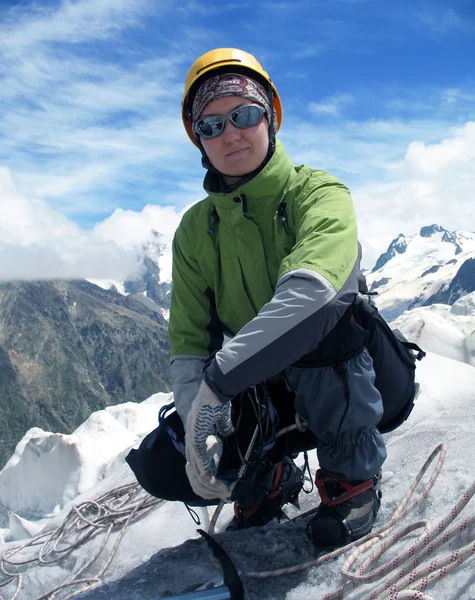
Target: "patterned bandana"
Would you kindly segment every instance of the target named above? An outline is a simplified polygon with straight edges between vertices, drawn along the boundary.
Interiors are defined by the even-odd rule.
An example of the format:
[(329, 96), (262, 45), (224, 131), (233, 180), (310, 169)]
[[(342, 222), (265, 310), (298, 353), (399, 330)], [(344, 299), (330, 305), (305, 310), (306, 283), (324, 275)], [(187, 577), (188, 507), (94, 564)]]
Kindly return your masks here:
[(192, 116), (193, 122), (197, 121), (205, 107), (213, 101), (220, 98), (231, 96), (237, 96), (245, 98), (262, 106), (265, 108), (267, 115), (273, 114), (273, 131), (277, 132), (277, 122), (275, 111), (272, 114), (268, 96), (263, 86), (254, 80), (244, 75), (226, 73), (214, 76), (204, 81), (197, 91), (194, 98), (192, 108)]

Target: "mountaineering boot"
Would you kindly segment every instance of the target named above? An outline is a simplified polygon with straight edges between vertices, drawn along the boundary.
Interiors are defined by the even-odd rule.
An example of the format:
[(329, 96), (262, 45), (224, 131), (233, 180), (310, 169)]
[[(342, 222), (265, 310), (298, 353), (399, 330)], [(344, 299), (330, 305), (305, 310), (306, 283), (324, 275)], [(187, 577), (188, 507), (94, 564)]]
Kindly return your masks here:
[(380, 506), (382, 493), (380, 487), (381, 473), (366, 481), (344, 482), (318, 469), (316, 476), (316, 484), (322, 501), (315, 515), (307, 525), (307, 537), (317, 545), (328, 546), (343, 546), (365, 536), (371, 531)]
[(260, 486), (262, 482), (266, 482), (266, 493), (259, 501), (251, 505), (244, 498), (235, 502), (234, 507), (235, 515), (226, 530), (231, 531), (265, 525), (273, 519), (282, 516), (281, 506), (289, 502), (298, 507), (298, 496), (303, 486), (304, 474), (289, 457), (284, 457), (283, 461), (273, 466), (261, 477), (257, 477), (255, 481), (256, 487)]

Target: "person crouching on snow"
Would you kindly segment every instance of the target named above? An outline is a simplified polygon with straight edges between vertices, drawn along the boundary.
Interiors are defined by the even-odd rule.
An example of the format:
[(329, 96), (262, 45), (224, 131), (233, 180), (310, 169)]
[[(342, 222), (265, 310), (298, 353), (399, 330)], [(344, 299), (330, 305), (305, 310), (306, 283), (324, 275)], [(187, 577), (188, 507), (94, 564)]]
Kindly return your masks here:
[[(292, 460), (302, 450), (316, 447), (320, 469), (316, 477), (321, 503), (307, 530), (310, 538), (317, 544), (342, 545), (370, 533), (380, 503), (379, 474), (387, 452), (377, 425), (384, 410), (376, 385), (372, 359), (363, 344), (364, 334), (351, 316), (351, 307), (363, 284), (355, 212), (348, 188), (328, 173), (305, 166), (294, 167), (276, 135), (282, 123), (281, 99), (269, 76), (253, 56), (239, 49), (221, 48), (206, 53), (194, 63), (186, 78), (182, 115), (188, 138), (201, 150), (206, 198), (191, 207), (184, 215), (174, 237), (171, 306), (169, 324), (173, 389), (177, 415), (149, 445), (154, 451), (140, 467), (144, 487), (156, 496), (197, 506), (216, 504), (220, 500), (235, 501), (235, 516), (228, 529), (240, 529), (269, 522), (286, 502), (296, 502), (305, 477)], [(300, 427), (279, 438), (275, 432), (297, 419)]]

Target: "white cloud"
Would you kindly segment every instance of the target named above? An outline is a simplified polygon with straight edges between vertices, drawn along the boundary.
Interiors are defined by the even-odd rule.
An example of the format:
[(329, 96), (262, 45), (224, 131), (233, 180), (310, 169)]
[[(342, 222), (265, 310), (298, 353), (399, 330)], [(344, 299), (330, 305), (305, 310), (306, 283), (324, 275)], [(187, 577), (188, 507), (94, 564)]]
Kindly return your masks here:
[(438, 173), (452, 166), (456, 167), (461, 166), (475, 167), (475, 122), (469, 122), (464, 127), (455, 129), (453, 138), (444, 140), (438, 144), (427, 145), (422, 142), (416, 141), (410, 144), (404, 160), (405, 165), (412, 173), (428, 176), (437, 177)]
[[(169, 280), (171, 273), (171, 240), (185, 209), (179, 210), (174, 202), (167, 206), (149, 204), (140, 211), (116, 209), (112, 215), (96, 225), (92, 231), (84, 231), (40, 200), (23, 197), (16, 189), (8, 169), (0, 169), (0, 238), (3, 242), (0, 246), (0, 278), (62, 278), (85, 277), (99, 279), (123, 279), (137, 268), (136, 255), (153, 230), (158, 231), (166, 248), (160, 263), (162, 280)], [(390, 155), (376, 154), (375, 161), (387, 159), (385, 175), (371, 183), (371, 177), (352, 189), (358, 216), (360, 235), (364, 250), (364, 266), (371, 268), (378, 256), (398, 233), (409, 235), (419, 230), (421, 226), (436, 222), (448, 229), (475, 230), (475, 216), (473, 210), (475, 203), (475, 122), (468, 122), (462, 127), (452, 129), (449, 136), (437, 143), (414, 141), (408, 142), (401, 161), (390, 160)], [(183, 185), (183, 198), (200, 198), (199, 185), (195, 182)], [(359, 159), (363, 168), (368, 168), (365, 162), (371, 155), (368, 148), (367, 156)], [(383, 131), (392, 128), (388, 123), (385, 128), (380, 124), (378, 128)], [(325, 158), (323, 152), (317, 164)], [(305, 160), (310, 164), (316, 164), (311, 160)]]
[(448, 104), (452, 104), (456, 103), (459, 96), (460, 96), (461, 90), (457, 88), (449, 88), (445, 90), (444, 89), (443, 95), (444, 101)]
[(134, 247), (140, 247), (149, 236), (151, 230), (159, 232), (161, 236), (159, 241), (164, 244), (164, 251), (159, 263), (161, 272), (160, 276), (162, 280), (171, 281), (171, 246), (174, 234), (183, 214), (187, 210), (188, 206), (178, 213), (176, 206), (147, 205), (140, 212), (118, 209), (109, 217), (94, 227), (94, 233), (101, 239), (105, 241), (112, 241), (121, 248)]
[(85, 42), (93, 39), (106, 38), (119, 30), (136, 23), (136, 18), (143, 12), (149, 2), (139, 0), (83, 0), (76, 2), (66, 0), (56, 9), (31, 4), (25, 12), (18, 8), (11, 10), (10, 19), (6, 19), (1, 29), (0, 47), (13, 47), (17, 50), (42, 42), (63, 42), (71, 44)]
[(41, 200), (36, 198), (27, 198), (21, 195), (18, 191), (9, 169), (2, 167), (0, 171), (0, 212), (2, 216), (0, 223), (1, 240), (6, 243), (12, 243), (20, 245), (26, 245), (38, 242), (46, 238), (53, 240), (62, 237), (76, 236), (80, 229), (73, 223), (69, 221), (61, 214), (53, 210)]
[(431, 141), (441, 139), (448, 134), (449, 128), (445, 122), (436, 122), (429, 120), (370, 119), (362, 121), (339, 120), (337, 126), (324, 124), (318, 121), (312, 123), (287, 119), (284, 123), (281, 136), (286, 148), (295, 164), (305, 163), (313, 167), (329, 171), (354, 187), (355, 183), (387, 180), (388, 175), (403, 158), (410, 143), (416, 139)]
[(437, 143), (428, 144), (418, 141), (410, 143), (405, 154), (403, 161), (394, 165), (390, 179), (373, 184), (368, 184), (352, 190), (358, 214), (361, 238), (368, 241), (367, 248), (369, 254), (366, 258), (366, 263), (369, 267), (397, 233), (409, 235), (418, 231), (421, 226), (437, 223), (449, 230), (475, 230), (475, 126), (475, 122), (468, 122), (462, 127), (454, 128), (449, 137)]
[[(72, 279), (79, 278), (120, 281), (139, 275), (141, 267), (137, 259), (143, 247), (150, 239), (152, 231), (159, 232), (164, 254), (159, 259), (162, 281), (171, 281), (171, 247), (173, 236), (183, 214), (191, 205), (185, 206), (180, 212), (175, 206), (147, 205), (140, 211), (117, 209), (107, 218), (100, 222), (91, 230), (84, 230), (39, 199), (24, 196), (19, 192), (9, 169), (2, 167), (0, 171), (0, 213), (2, 217), (0, 224), (0, 280)], [(191, 185), (184, 185), (183, 193), (198, 200), (195, 187)]]
[(301, 60), (303, 59), (314, 58), (322, 54), (323, 50), (323, 44), (315, 44), (301, 43), (295, 45), (294, 51), (292, 55), (292, 59)]
[(105, 239), (96, 233), (83, 230), (39, 199), (24, 197), (18, 190), (8, 169), (0, 167), (0, 213), (2, 217), (0, 224), (0, 280), (39, 279), (109, 278), (121, 280), (138, 274), (140, 269), (137, 257), (139, 247), (134, 245), (122, 246), (114, 241)]
[(348, 93), (328, 97), (324, 99), (319, 103), (311, 102), (308, 107), (310, 112), (315, 113), (334, 115), (339, 115), (344, 108), (355, 101), (354, 96)]
[[(5, 169), (0, 176), (2, 211), (10, 216), (0, 223), (1, 269), (10, 261), (15, 276), (79, 276), (92, 268), (101, 270), (100, 278), (112, 278), (111, 270), (119, 276), (135, 259), (131, 250), (151, 228), (161, 232), (168, 247), (183, 207), (202, 197), (199, 155), (186, 136), (179, 115), (184, 72), (201, 49), (222, 41), (213, 25), (197, 27), (192, 16), (205, 10), (198, 4), (144, 0), (62, 1), (54, 8), (44, 8), (35, 3), (15, 8), (0, 26), (0, 131), (4, 161), (15, 173), (15, 185)], [(381, 99), (393, 98), (394, 105), (386, 107), (391, 114), (404, 114), (404, 119), (353, 121), (338, 119), (357, 98), (351, 94), (338, 94), (309, 104), (310, 112), (334, 117), (339, 126), (327, 127), (317, 118), (302, 123), (287, 109), (281, 136), (294, 162), (329, 170), (351, 185), (360, 217), (360, 230), (376, 254), (400, 231), (411, 233), (420, 226), (436, 221), (448, 228), (475, 228), (469, 202), (473, 202), (473, 138), (467, 126), (448, 134), (448, 125), (473, 118), (473, 90), (447, 88), (433, 97), (416, 89), (411, 92), (382, 94), (378, 101), (359, 89), (358, 104), (381, 109)], [(254, 50), (265, 66), (281, 66), (283, 49), (259, 45)], [(326, 19), (323, 44), (346, 37), (351, 26)], [(91, 231), (84, 231), (58, 212), (71, 216), (87, 215), (91, 219), (114, 212)], [(168, 30), (164, 14), (171, 6), (181, 11), (180, 31)], [(160, 45), (138, 43), (136, 33), (143, 27), (145, 33), (160, 31)], [(313, 38), (307, 45), (300, 37), (293, 46), (293, 53), (322, 51)], [(169, 250), (161, 270), (169, 274)], [(224, 5), (212, 5), (213, 15), (219, 15)], [(280, 7), (295, 11), (295, 3), (285, 2)], [(118, 206), (131, 207), (138, 210), (119, 210)], [(108, 266), (98, 266), (109, 257)]]
[(364, 250), (364, 267), (371, 268), (380, 254), (399, 233), (409, 235), (418, 232), (421, 226), (437, 223), (450, 230), (475, 230), (475, 124), (472, 120), (459, 127), (450, 127), (446, 121), (422, 120), (372, 120), (355, 122), (340, 120), (337, 126), (300, 122), (284, 123), (281, 138), (294, 164), (305, 164), (328, 171), (344, 182), (351, 190), (357, 211), (360, 236)]
[(339, 115), (340, 109), (338, 105), (334, 103), (310, 103), (309, 108), (310, 112), (325, 114), (334, 115)]

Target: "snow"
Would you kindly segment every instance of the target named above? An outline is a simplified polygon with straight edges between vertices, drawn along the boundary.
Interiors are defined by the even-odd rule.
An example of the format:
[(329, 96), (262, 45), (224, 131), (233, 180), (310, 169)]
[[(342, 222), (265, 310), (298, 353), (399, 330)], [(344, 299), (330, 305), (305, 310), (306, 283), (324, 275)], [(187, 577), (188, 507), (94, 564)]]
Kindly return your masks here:
[(421, 307), (405, 312), (399, 317), (391, 322), (391, 326), (400, 330), (406, 338), (422, 347), (423, 349), (475, 366), (475, 292), (461, 298), (451, 306), (440, 304), (436, 304), (426, 307)]
[[(0, 473), (0, 505), (22, 518), (40, 523), (69, 506), (74, 499), (104, 478), (113, 467), (116, 457), (133, 446), (152, 429), (157, 421), (157, 410), (171, 401), (171, 394), (158, 393), (140, 404), (130, 402), (95, 412), (70, 435), (45, 432), (38, 428), (30, 429), (18, 444), (13, 455)], [(10, 531), (7, 539), (20, 539)]]
[(119, 294), (127, 296), (124, 285), (124, 281), (120, 281), (111, 279), (86, 279), (91, 283), (103, 289), (108, 290), (115, 288)]
[[(383, 502), (377, 525), (388, 521), (430, 453), (443, 441), (448, 445), (447, 459), (431, 493), (402, 524), (427, 517), (435, 526), (461, 498), (474, 481), (475, 447), (473, 442), (475, 370), (461, 350), (474, 347), (475, 294), (471, 294), (450, 307), (439, 305), (417, 309), (399, 317), (399, 326), (411, 337), (419, 332), (417, 339), (430, 352), (418, 366), (417, 377), (422, 389), (411, 417), (399, 429), (387, 435), (388, 458), (383, 468)], [(142, 403), (128, 403), (96, 412), (70, 435), (45, 432), (37, 428), (30, 430), (19, 443), (13, 456), (0, 473), (0, 515), (4, 512), (1, 551), (10, 550), (40, 532), (53, 532), (63, 523), (71, 508), (133, 482), (134, 478), (124, 460), (129, 449), (138, 445), (142, 437), (156, 426), (158, 409), (171, 400), (171, 394), (157, 394)], [(193, 589), (217, 574), (205, 542), (197, 539), (197, 527), (182, 504), (165, 502), (135, 521), (127, 528), (112, 562), (105, 572), (102, 586), (78, 596), (82, 599), (148, 600)], [(295, 565), (313, 559), (315, 551), (305, 534), (305, 519), (232, 533), (224, 531), (232, 507), (226, 506), (218, 522), (216, 537), (243, 572), (266, 570)], [(347, 553), (339, 559), (294, 575), (257, 581), (243, 576), (248, 598), (298, 600), (319, 599), (344, 583), (340, 570), (347, 557)], [(60, 560), (47, 565), (34, 561), (22, 567), (23, 578), (18, 600), (36, 600), (40, 595), (61, 584), (97, 553), (106, 534), (102, 529)], [(475, 562), (471, 559), (427, 591), (436, 600), (473, 600), (475, 596)], [(87, 573), (95, 574), (112, 553), (112, 544), (119, 540), (119, 530), (114, 530), (105, 553)], [(474, 540), (473, 524), (447, 546), (450, 551)], [(353, 591), (344, 598), (368, 598), (375, 585), (371, 583)], [(302, 512), (317, 505), (316, 491), (308, 495), (301, 494)], [(15, 596), (16, 580), (1, 589), (0, 597), (6, 600)], [(34, 554), (34, 548), (26, 548), (13, 557), (18, 560)], [(205, 509), (197, 509), (203, 528), (207, 527), (208, 515)], [(472, 500), (457, 521), (474, 513)], [(56, 598), (64, 598), (78, 587), (62, 591)], [(299, 515), (293, 507), (287, 510), (289, 516)], [(316, 468), (316, 459), (312, 452), (311, 467)]]
[(457, 240), (457, 242), (461, 245), (464, 250), (470, 250), (475, 253), (475, 232), (459, 230), (455, 232), (455, 236)]

